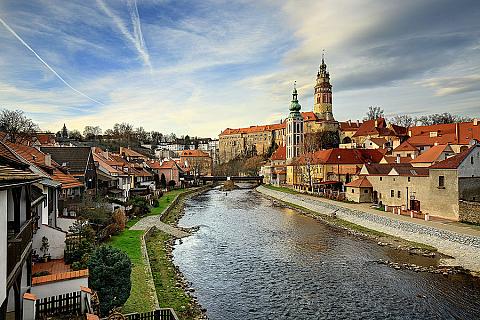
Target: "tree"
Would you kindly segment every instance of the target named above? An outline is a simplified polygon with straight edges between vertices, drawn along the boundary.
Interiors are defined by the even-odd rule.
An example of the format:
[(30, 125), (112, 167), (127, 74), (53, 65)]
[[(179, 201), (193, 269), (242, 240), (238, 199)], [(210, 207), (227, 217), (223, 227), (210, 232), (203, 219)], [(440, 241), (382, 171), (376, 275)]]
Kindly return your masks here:
[(102, 131), (100, 127), (98, 126), (85, 126), (83, 134), (84, 135), (86, 139), (94, 139), (99, 135), (101, 135)]
[(139, 127), (135, 129), (135, 136), (137, 140), (141, 142), (145, 142), (147, 139), (147, 133), (144, 129), (143, 127)]
[(165, 175), (163, 173), (161, 174), (160, 183), (161, 187), (164, 189), (166, 188), (167, 184)]
[(110, 310), (123, 305), (127, 300), (130, 295), (131, 285), (131, 278), (132, 264), (127, 254), (120, 250), (109, 246), (101, 246), (95, 250), (88, 262), (89, 274), (89, 286), (98, 293), (100, 304), (100, 312), (102, 316), (107, 316)]
[(384, 110), (377, 106), (370, 106), (365, 118), (364, 116), (364, 118), (365, 122), (367, 120), (374, 120), (380, 118), (384, 118)]
[(176, 181), (175, 180), (171, 180), (168, 182), (168, 186), (171, 188), (174, 188), (176, 184)]
[(448, 124), (452, 123), (467, 122), (472, 121), (472, 118), (463, 116), (453, 115), (449, 113), (445, 112), (446, 113), (437, 114), (433, 114), (419, 117), (417, 120), (423, 125)]
[(8, 141), (15, 143), (21, 143), (31, 137), (35, 132), (39, 130), (38, 126), (31, 119), (27, 118), (23, 111), (19, 110), (12, 110), (4, 109), (0, 111), (0, 131), (6, 132)]
[(158, 144), (162, 141), (163, 135), (162, 133), (156, 131), (152, 131), (150, 134), (152, 140), (152, 144), (158, 145), (156, 144)]
[(403, 115), (397, 115), (390, 119), (390, 122), (396, 125), (408, 128), (414, 126), (416, 122), (416, 119), (415, 119), (409, 115), (405, 114)]
[(79, 130), (73, 130), (69, 132), (69, 138), (75, 140), (77, 140), (78, 141), (83, 139), (82, 135)]
[(255, 156), (248, 158), (244, 163), (243, 168), (243, 172), (248, 175), (258, 175), (259, 172), (262, 165), (264, 161), (263, 157), (259, 156)]

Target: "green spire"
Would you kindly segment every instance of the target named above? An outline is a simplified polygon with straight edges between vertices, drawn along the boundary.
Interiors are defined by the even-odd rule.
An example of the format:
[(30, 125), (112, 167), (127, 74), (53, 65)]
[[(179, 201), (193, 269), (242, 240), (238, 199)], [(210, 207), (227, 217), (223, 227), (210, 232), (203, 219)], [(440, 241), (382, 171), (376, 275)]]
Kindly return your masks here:
[(296, 80), (294, 83), (294, 87), (292, 95), (292, 100), (289, 109), (291, 114), (294, 113), (299, 113), (301, 106), (298, 101), (298, 95), (296, 87)]

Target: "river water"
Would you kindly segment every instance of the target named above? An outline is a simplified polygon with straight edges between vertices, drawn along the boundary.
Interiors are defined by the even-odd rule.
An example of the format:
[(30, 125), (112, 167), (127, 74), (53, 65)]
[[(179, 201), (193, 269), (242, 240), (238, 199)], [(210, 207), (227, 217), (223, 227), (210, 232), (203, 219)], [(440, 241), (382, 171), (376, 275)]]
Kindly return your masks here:
[[(300, 214), (293, 210), (276, 206), (274, 202), (261, 196), (253, 190), (235, 190), (227, 194), (218, 190), (212, 190), (187, 200), (184, 215), (178, 224), (185, 227), (201, 226), (197, 232), (175, 245), (174, 260), (194, 289), (200, 304), (207, 309), (208, 319), (480, 319), (480, 282), (470, 277), (462, 276), (447, 276), (403, 270), (397, 270), (374, 262), (380, 259), (412, 263), (402, 253), (353, 236), (343, 231), (337, 230)], [(422, 257), (413, 262), (424, 264), (435, 262)]]

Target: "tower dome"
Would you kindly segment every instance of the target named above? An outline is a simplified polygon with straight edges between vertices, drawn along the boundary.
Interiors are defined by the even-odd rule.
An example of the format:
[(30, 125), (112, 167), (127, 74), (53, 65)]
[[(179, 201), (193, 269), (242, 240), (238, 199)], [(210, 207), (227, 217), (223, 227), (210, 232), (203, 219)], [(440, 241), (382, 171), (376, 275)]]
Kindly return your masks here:
[(301, 111), (301, 106), (298, 101), (298, 95), (296, 87), (296, 82), (294, 82), (294, 88), (292, 94), (292, 101), (291, 101), (289, 109), (291, 113), (299, 113), (300, 109)]

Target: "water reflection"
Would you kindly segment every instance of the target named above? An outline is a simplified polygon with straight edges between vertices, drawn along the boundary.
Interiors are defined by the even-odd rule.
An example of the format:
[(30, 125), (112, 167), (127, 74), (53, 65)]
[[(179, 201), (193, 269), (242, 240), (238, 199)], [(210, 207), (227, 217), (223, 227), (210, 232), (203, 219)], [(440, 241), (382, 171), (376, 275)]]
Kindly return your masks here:
[(411, 259), (408, 255), (361, 240), (296, 213), (292, 210), (275, 206), (252, 190), (236, 190), (227, 194), (213, 189), (188, 201), (185, 215), (180, 221), (180, 225), (188, 227), (200, 225), (199, 231), (186, 239), (174, 251), (175, 262), (192, 283), (201, 304), (207, 308), (210, 319), (405, 319), (474, 319), (480, 311), (480, 282), (460, 276), (442, 276), (403, 270), (396, 270), (373, 262), (379, 259)]

